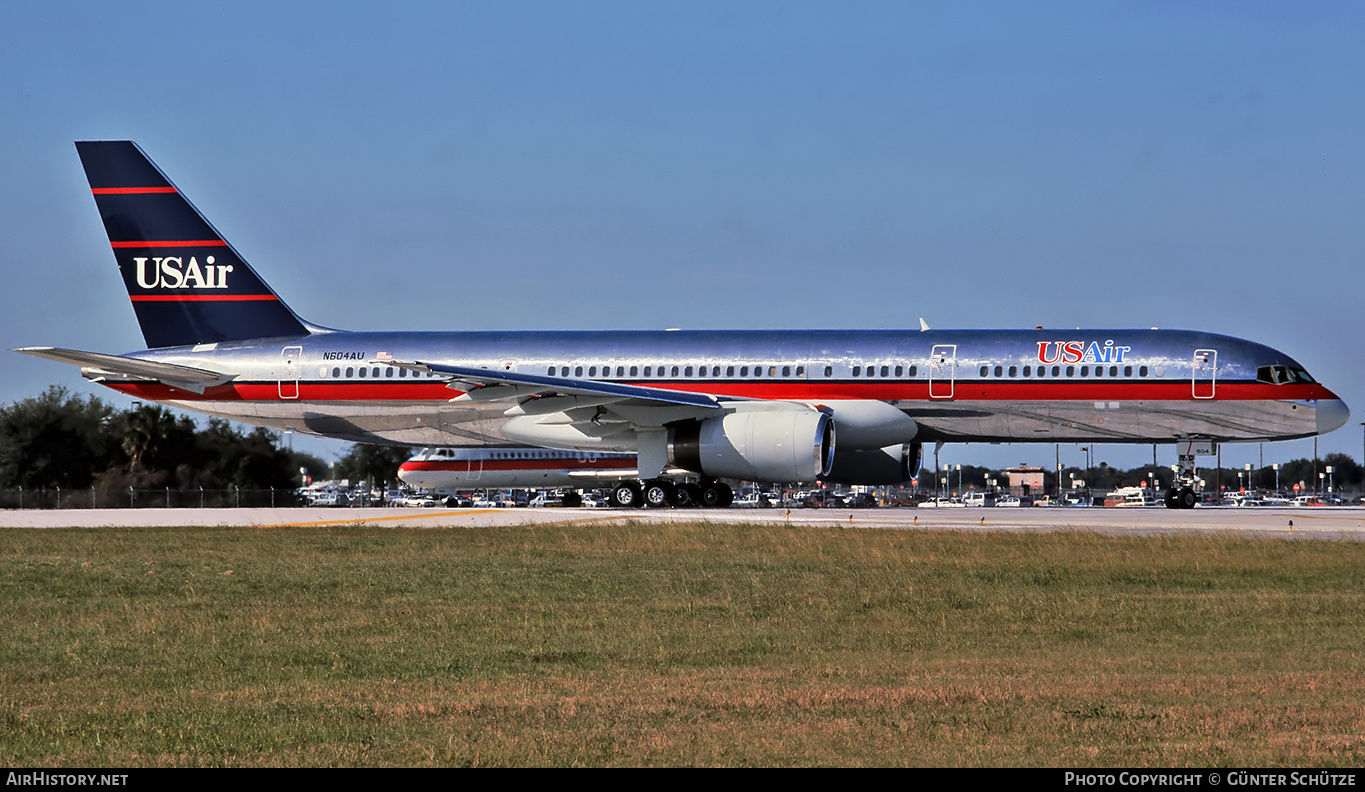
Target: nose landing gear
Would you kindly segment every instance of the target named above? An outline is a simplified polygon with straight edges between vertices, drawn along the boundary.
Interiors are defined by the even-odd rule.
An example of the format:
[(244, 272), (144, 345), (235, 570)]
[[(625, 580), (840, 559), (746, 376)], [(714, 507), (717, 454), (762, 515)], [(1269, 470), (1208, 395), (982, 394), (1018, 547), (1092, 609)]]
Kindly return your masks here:
[(1164, 492), (1164, 502), (1167, 508), (1174, 509), (1189, 509), (1194, 507), (1198, 501), (1198, 497), (1194, 490), (1195, 474), (1195, 455), (1180, 454), (1176, 483)]

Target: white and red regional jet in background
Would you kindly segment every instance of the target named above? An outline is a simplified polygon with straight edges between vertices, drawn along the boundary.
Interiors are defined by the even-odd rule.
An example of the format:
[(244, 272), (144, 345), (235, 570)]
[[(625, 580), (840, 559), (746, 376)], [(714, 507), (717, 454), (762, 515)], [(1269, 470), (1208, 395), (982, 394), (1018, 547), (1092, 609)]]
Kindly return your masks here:
[[(682, 469), (668, 469), (664, 475), (642, 485), (638, 483), (637, 461), (635, 454), (521, 447), (459, 448), (424, 448), (400, 466), (398, 476), (406, 485), (444, 495), (460, 491), (528, 488), (591, 489), (610, 487), (609, 503), (616, 506), (643, 505), (652, 507), (675, 506), (728, 506), (732, 492), (714, 482), (694, 483), (695, 476)], [(570, 493), (564, 497), (564, 505), (581, 506), (582, 498)]]

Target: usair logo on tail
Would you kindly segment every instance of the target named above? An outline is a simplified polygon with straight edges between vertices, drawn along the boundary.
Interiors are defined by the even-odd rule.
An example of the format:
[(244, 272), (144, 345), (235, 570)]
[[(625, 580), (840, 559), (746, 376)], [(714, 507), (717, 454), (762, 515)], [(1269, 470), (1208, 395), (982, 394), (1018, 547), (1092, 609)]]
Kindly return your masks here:
[(202, 267), (193, 256), (186, 265), (181, 257), (135, 257), (138, 286), (144, 289), (228, 289), (227, 276), (233, 269), (233, 265), (215, 265), (215, 258), (209, 255)]

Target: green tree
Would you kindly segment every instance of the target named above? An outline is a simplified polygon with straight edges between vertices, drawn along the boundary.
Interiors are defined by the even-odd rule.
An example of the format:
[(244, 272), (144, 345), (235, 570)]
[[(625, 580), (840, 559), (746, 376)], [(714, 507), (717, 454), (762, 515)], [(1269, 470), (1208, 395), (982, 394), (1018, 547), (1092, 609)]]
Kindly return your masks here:
[(73, 395), (61, 386), (51, 386), (39, 396), (21, 400), (0, 409), (0, 486), (84, 488), (89, 487), (99, 472), (123, 463), (124, 457), (119, 447), (118, 432), (110, 430), (117, 420), (113, 408), (96, 397)]
[(197, 430), (192, 420), (186, 416), (177, 416), (164, 406), (143, 404), (124, 412), (121, 421), (121, 448), (127, 456), (129, 470), (135, 474), (164, 471), (168, 474), (180, 466), (194, 463), (195, 437)]
[(384, 487), (397, 480), (398, 467), (412, 455), (412, 448), (363, 444), (354, 444), (349, 452), (336, 463), (334, 473), (335, 477), (348, 479), (352, 482), (369, 482), (373, 485)]

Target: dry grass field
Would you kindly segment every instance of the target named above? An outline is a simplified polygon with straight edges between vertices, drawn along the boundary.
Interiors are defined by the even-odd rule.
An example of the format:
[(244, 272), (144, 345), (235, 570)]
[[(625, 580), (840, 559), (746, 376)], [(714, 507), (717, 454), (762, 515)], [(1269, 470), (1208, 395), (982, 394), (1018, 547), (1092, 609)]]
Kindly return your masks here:
[(1087, 534), (978, 534), (697, 524), (428, 529), (385, 528), (6, 530), (0, 533), (0, 764), (48, 766), (544, 766), (548, 765), (1359, 766), (1365, 762), (1365, 544), (1242, 539), (1220, 536), (1126, 538)]

